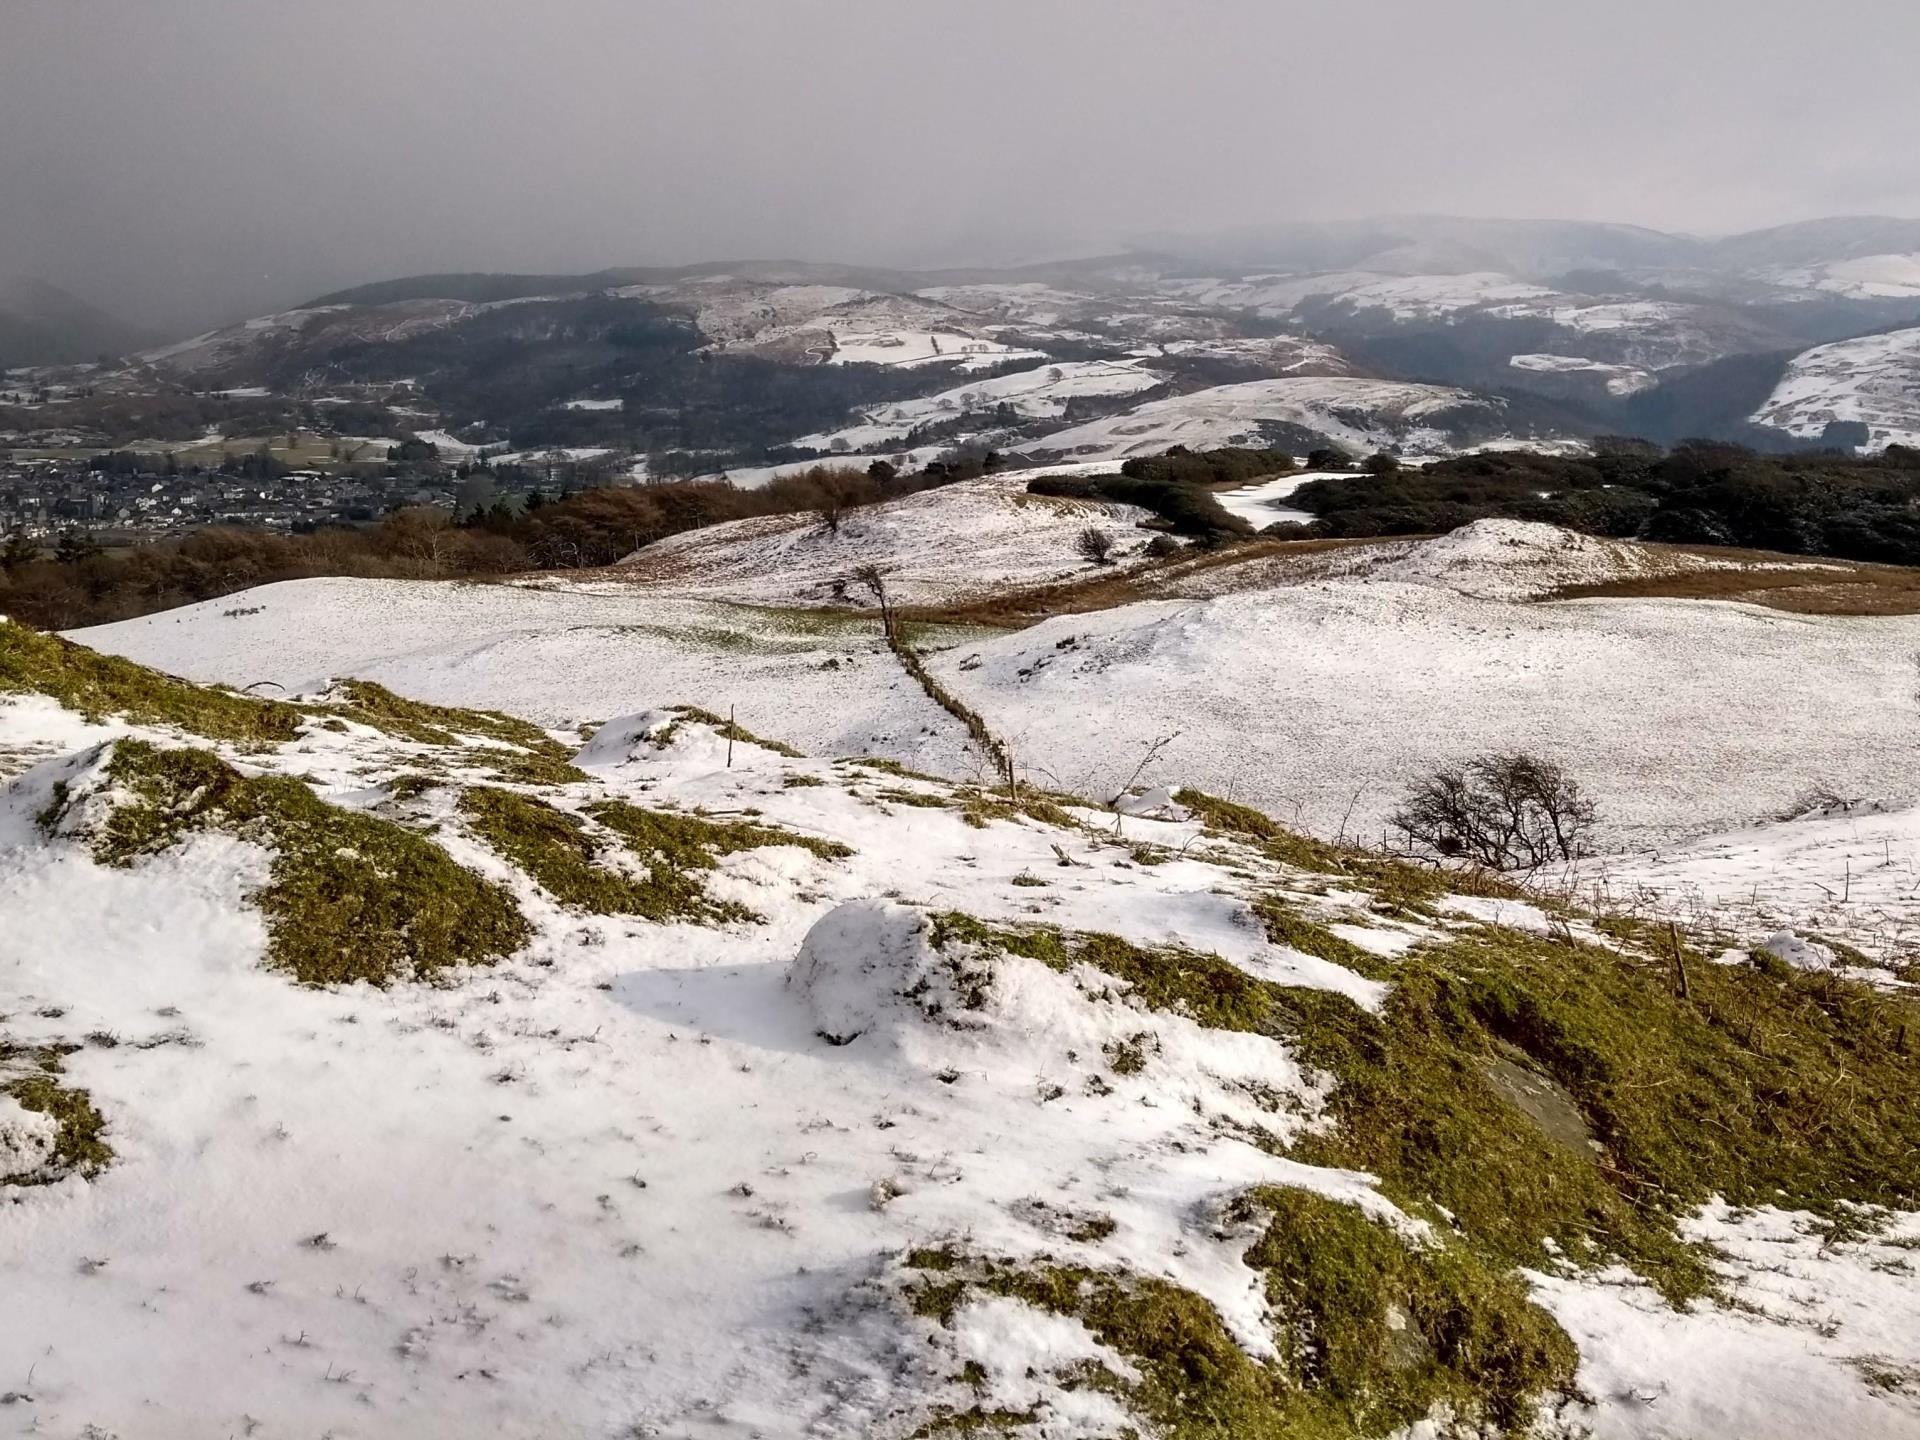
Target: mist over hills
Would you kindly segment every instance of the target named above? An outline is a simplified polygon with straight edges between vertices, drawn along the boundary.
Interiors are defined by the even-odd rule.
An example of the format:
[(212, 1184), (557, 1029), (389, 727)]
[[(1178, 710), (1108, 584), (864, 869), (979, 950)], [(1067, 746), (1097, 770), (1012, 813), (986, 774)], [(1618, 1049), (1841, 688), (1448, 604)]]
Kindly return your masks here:
[(0, 286), (0, 368), (30, 365), (67, 364), (91, 361), (104, 354), (116, 356), (154, 343), (160, 337), (120, 320), (61, 288), (33, 278), (20, 278)]

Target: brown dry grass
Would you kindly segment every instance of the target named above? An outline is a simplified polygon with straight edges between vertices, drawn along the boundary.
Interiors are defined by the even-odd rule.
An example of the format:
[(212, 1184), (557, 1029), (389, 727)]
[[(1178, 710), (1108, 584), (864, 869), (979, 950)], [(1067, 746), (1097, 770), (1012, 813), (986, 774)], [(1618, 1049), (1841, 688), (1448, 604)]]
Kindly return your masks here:
[(1678, 570), (1674, 573), (1564, 587), (1546, 599), (1561, 600), (1596, 598), (1701, 599), (1750, 603), (1793, 613), (1841, 616), (1920, 615), (1920, 569), (1721, 547), (1648, 547), (1671, 552), (1678, 560), (1698, 556), (1748, 567), (1736, 569)]
[(1179, 581), (1207, 572), (1255, 563), (1307, 556), (1380, 542), (1371, 537), (1291, 541), (1256, 539), (1221, 548), (1178, 555), (1161, 562), (1126, 570), (1098, 571), (1062, 582), (958, 600), (948, 605), (901, 608), (896, 613), (904, 620), (976, 625), (1012, 629), (1022, 628), (1059, 615), (1088, 613), (1140, 601), (1166, 598)]

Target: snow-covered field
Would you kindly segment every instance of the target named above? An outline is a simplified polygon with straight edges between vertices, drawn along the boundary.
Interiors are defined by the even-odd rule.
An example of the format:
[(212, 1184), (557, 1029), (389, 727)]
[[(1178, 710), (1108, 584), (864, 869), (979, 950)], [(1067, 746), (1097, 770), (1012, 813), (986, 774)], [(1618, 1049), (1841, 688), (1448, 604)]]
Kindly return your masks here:
[(1529, 372), (1561, 375), (1576, 374), (1591, 374), (1602, 379), (1609, 394), (1622, 397), (1638, 393), (1652, 387), (1656, 382), (1646, 370), (1634, 366), (1616, 365), (1574, 356), (1526, 353), (1513, 355), (1509, 360), (1509, 367)]
[(145, 658), (188, 678), (245, 685), (263, 681), (296, 692), (337, 674), (375, 680), (430, 702), (499, 708), (554, 725), (577, 725), (652, 705), (689, 702), (723, 714), (733, 707), (741, 725), (818, 754), (880, 754), (923, 769), (966, 774), (974, 764), (955, 725), (900, 674), (872, 619), (804, 616), (690, 599), (619, 585), (609, 593), (425, 582), (318, 579), (262, 587), (237, 606), (230, 597), (80, 633), (76, 638), (110, 652)]
[[(1274, 567), (1265, 585), (1202, 571), (1203, 598), (1149, 601), (999, 635), (948, 637), (932, 668), (1012, 743), (1021, 766), (1078, 794), (1125, 779), (1157, 736), (1178, 734), (1160, 758), (1157, 778), (1230, 794), (1322, 833), (1373, 836), (1406, 784), (1438, 765), (1491, 749), (1522, 748), (1562, 759), (1599, 798), (1608, 848), (1667, 843), (1779, 814), (1816, 784), (1874, 797), (1901, 791), (1920, 726), (1912, 679), (1920, 619), (1804, 616), (1733, 603), (1669, 600), (1532, 603), (1568, 585), (1724, 563), (1502, 521), (1445, 538), (1326, 552), (1305, 569)], [(643, 551), (635, 575), (535, 589), (390, 581), (303, 580), (80, 633), (85, 643), (197, 679), (301, 687), (332, 673), (364, 676), (440, 703), (499, 706), (555, 723), (575, 723), (675, 699), (738, 712), (743, 724), (819, 753), (881, 752), (945, 774), (974, 768), (957, 726), (894, 673), (872, 622), (851, 608), (845, 620), (719, 603), (724, 599), (819, 604), (861, 563), (879, 563), (904, 602), (938, 601), (1088, 572), (1072, 544), (1094, 513), (1083, 505), (1024, 496), (1018, 475), (933, 491), (847, 521), (837, 542), (811, 517), (736, 522)], [(1132, 536), (1121, 513), (1106, 526), (1127, 547)]]
[(1375, 837), (1409, 782), (1441, 765), (1490, 750), (1528, 750), (1562, 761), (1596, 797), (1608, 846), (1666, 842), (1778, 813), (1819, 783), (1866, 795), (1902, 787), (1920, 727), (1912, 680), (1920, 618), (1817, 618), (1722, 602), (1593, 600), (1538, 605), (1524, 597), (1610, 572), (1607, 553), (1574, 546), (1564, 569), (1544, 566), (1538, 553), (1485, 534), (1479, 564), (1446, 542), (1379, 555), (1334, 552), (1325, 579), (1190, 601), (1153, 601), (1054, 621), (938, 656), (934, 670), (1003, 734), (1026, 765), (1070, 789), (1097, 788), (1129, 775), (1158, 737), (1171, 736), (1152, 773), (1237, 797), (1317, 832)]
[(1446, 443), (1437, 425), (1464, 412), (1493, 413), (1494, 403), (1455, 388), (1333, 376), (1310, 376), (1260, 380), (1220, 386), (1145, 403), (1127, 412), (1058, 431), (1026, 447), (1031, 454), (1085, 457), (1120, 457), (1161, 452), (1178, 443), (1194, 450), (1263, 443), (1263, 424), (1281, 423), (1304, 427), (1359, 451), (1401, 445), (1417, 451)]
[(1920, 444), (1920, 327), (1821, 345), (1796, 356), (1770, 397), (1752, 417), (1753, 421), (1805, 438), (1816, 438), (1834, 421), (1865, 423), (1871, 435), (1865, 449), (1878, 451), (1891, 443)]

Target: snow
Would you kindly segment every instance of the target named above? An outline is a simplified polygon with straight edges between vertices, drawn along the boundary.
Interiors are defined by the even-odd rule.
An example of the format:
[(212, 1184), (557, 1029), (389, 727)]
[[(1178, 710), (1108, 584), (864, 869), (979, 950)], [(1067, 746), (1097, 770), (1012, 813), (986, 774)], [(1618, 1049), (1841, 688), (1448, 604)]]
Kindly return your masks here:
[[(1051, 1256), (1160, 1276), (1205, 1296), (1253, 1354), (1271, 1354), (1264, 1289), (1220, 1219), (1230, 1199), (1255, 1184), (1307, 1185), (1420, 1233), (1359, 1175), (1282, 1161), (1241, 1136), (1291, 1137), (1312, 1121), (1325, 1091), (1278, 1042), (1135, 1007), (1109, 978), (981, 952), (958, 956), (986, 997), (976, 1008), (929, 1009), (950, 972), (929, 947), (926, 912), (958, 906), (993, 920), (1038, 919), (1205, 948), (1306, 984), (1333, 968), (1270, 946), (1247, 909), (1246, 852), (1137, 868), (1100, 836), (887, 804), (891, 776), (861, 777), (742, 744), (730, 769), (719, 737), (695, 725), (663, 745), (657, 718), (631, 718), (590, 752), (594, 792), (728, 814), (750, 804), (771, 822), (848, 841), (858, 853), (831, 863), (790, 847), (725, 858), (712, 885), (761, 913), (764, 924), (669, 926), (562, 912), (462, 835), (446, 804), (432, 818), (454, 857), (514, 883), (539, 936), (506, 964), (438, 986), (305, 990), (260, 967), (263, 923), (243, 898), (266, 874), (258, 846), (210, 834), (125, 870), (98, 867), (71, 839), (37, 837), (31, 818), (84, 759), (52, 762), (0, 794), (0, 1007), (23, 1045), (112, 1033), (67, 1055), (65, 1074), (107, 1114), (116, 1162), (97, 1179), (3, 1193), (0, 1368), (22, 1392), (20, 1416), (57, 1434), (362, 1433), (687, 1433), (688, 1427), (847, 1437), (907, 1433), (939, 1358), (982, 1365), (988, 1397), (1033, 1395), (1045, 1369), (1094, 1358), (1123, 1376), (1128, 1368), (1070, 1324), (987, 1300), (969, 1305), (937, 1354), (928, 1322), (899, 1313), (900, 1258), (910, 1246), (954, 1242), (1014, 1260)], [(376, 804), (408, 750), (314, 728), (295, 746), (247, 763), (309, 776), (334, 804)], [(1110, 1433), (1114, 1400), (1049, 1399), (1058, 1433)], [(1106, 1041), (1149, 1040), (1146, 1070), (1090, 1089)], [(878, 990), (884, 1027), (823, 1038), (847, 1006)], [(1104, 1240), (1071, 1240), (1048, 1218), (1061, 1212), (1110, 1218)], [(1192, 843), (1193, 827), (1134, 819), (1135, 834)], [(9, 1144), (38, 1153), (8, 1110)]]
[(795, 447), (826, 451), (836, 447), (868, 451), (901, 444), (916, 427), (975, 415), (983, 428), (991, 426), (996, 411), (1003, 405), (1022, 420), (1059, 418), (1071, 398), (1127, 396), (1157, 387), (1165, 381), (1135, 361), (1085, 361), (1043, 366), (964, 385), (927, 397), (868, 408), (858, 422), (836, 431), (801, 436), (790, 443)]
[[(1824, 805), (1805, 815), (1696, 836), (1654, 850), (1595, 858), (1577, 868), (1574, 889), (1582, 898), (1611, 909), (1676, 915), (1686, 923), (1720, 932), (1729, 944), (1751, 948), (1784, 931), (1815, 933), (1842, 941), (1876, 957), (1905, 954), (1920, 941), (1920, 915), (1912, 904), (1920, 886), (1920, 810), (1909, 797)], [(1908, 775), (1890, 774), (1877, 777), (1881, 785), (1910, 787)], [(1799, 808), (1791, 800), (1775, 811)]]
[(1616, 1273), (1610, 1285), (1534, 1277), (1535, 1291), (1581, 1348), (1580, 1384), (1597, 1401), (1579, 1414), (1596, 1440), (1679, 1440), (1683, 1437), (1723, 1437), (1732, 1440), (1805, 1440), (1814, 1435), (1892, 1440), (1920, 1433), (1920, 1410), (1909, 1387), (1905, 1394), (1869, 1388), (1860, 1367), (1876, 1364), (1895, 1373), (1920, 1367), (1920, 1336), (1909, 1248), (1920, 1235), (1920, 1220), (1903, 1216), (1889, 1233), (1871, 1240), (1828, 1242), (1803, 1217), (1770, 1209), (1741, 1214), (1715, 1204), (1684, 1228), (1690, 1237), (1710, 1243), (1722, 1254), (1717, 1268), (1750, 1313), (1708, 1306), (1677, 1314), (1631, 1277)]
[(1862, 422), (1870, 429), (1864, 451), (1881, 451), (1890, 443), (1920, 445), (1920, 327), (1817, 346), (1796, 356), (1770, 396), (1751, 417), (1754, 423), (1770, 426), (1803, 438), (1818, 438), (1832, 421)]
[(380, 681), (418, 699), (499, 709), (567, 727), (655, 705), (686, 702), (722, 713), (735, 706), (742, 726), (820, 754), (875, 753), (924, 769), (965, 773), (972, 763), (958, 727), (900, 674), (873, 621), (856, 615), (834, 624), (611, 586), (611, 593), (431, 582), (326, 580), (289, 581), (193, 606), (76, 634), (81, 641), (191, 678), (244, 685), (268, 680), (290, 691), (310, 690), (329, 676), (350, 675)]
[(1307, 524), (1316, 519), (1311, 513), (1279, 504), (1305, 483), (1345, 472), (1296, 472), (1233, 490), (1216, 492), (1214, 498), (1229, 513), (1247, 521), (1257, 529), (1276, 523), (1289, 522)]
[(604, 399), (576, 399), (567, 401), (563, 408), (580, 411), (617, 411), (623, 408), (624, 400), (620, 398), (606, 398)]
[(910, 367), (958, 361), (956, 368), (962, 371), (985, 368), (1016, 360), (1047, 360), (1045, 353), (963, 333), (906, 329), (840, 330), (827, 326), (832, 345), (825, 363), (839, 365), (860, 363), (900, 367)]
[(1420, 428), (1469, 411), (1492, 416), (1496, 403), (1450, 387), (1331, 376), (1308, 376), (1259, 380), (1215, 387), (1145, 403), (1125, 412), (1054, 433), (1025, 447), (1027, 453), (1038, 455), (1121, 457), (1159, 453), (1178, 443), (1194, 450), (1265, 443), (1263, 425), (1272, 422), (1303, 427), (1358, 451), (1405, 445), (1414, 451), (1444, 446), (1444, 436), (1432, 428)]
[[(81, 641), (199, 678), (309, 689), (357, 673), (422, 699), (510, 709), (558, 726), (603, 720), (576, 758), (590, 778), (556, 797), (743, 815), (853, 848), (841, 861), (785, 845), (724, 857), (709, 884), (762, 922), (671, 926), (564, 911), (467, 835), (445, 791), (427, 791), (418, 820), (456, 858), (514, 886), (537, 937), (503, 964), (435, 986), (302, 990), (261, 966), (265, 928), (246, 898), (267, 874), (258, 844), (206, 834), (125, 870), (97, 866), (77, 841), (91, 810), (49, 838), (34, 825), (59, 781), (83, 797), (121, 723), (87, 724), (43, 698), (0, 698), (0, 1009), (10, 1044), (75, 1044), (64, 1073), (103, 1109), (117, 1161), (95, 1180), (0, 1189), (0, 1386), (21, 1426), (59, 1435), (720, 1434), (898, 1439), (939, 1403), (1034, 1413), (1026, 1434), (1093, 1438), (1140, 1426), (1084, 1369), (1131, 1370), (1081, 1324), (993, 1295), (968, 1296), (943, 1329), (907, 1304), (906, 1252), (925, 1244), (1156, 1275), (1202, 1295), (1252, 1356), (1272, 1354), (1272, 1316), (1229, 1203), (1255, 1185), (1303, 1185), (1427, 1238), (1361, 1174), (1306, 1166), (1270, 1152), (1321, 1122), (1327, 1084), (1279, 1041), (1139, 1008), (1111, 975), (934, 942), (930, 917), (956, 908), (996, 923), (1038, 921), (1215, 953), (1252, 974), (1382, 1005), (1387, 986), (1269, 941), (1249, 902), (1286, 893), (1372, 954), (1398, 953), (1448, 922), (1550, 930), (1544, 905), (1451, 896), (1439, 921), (1387, 921), (1187, 819), (1170, 795), (1185, 783), (1363, 836), (1411, 776), (1484, 748), (1532, 748), (1566, 760), (1599, 802), (1608, 837), (1671, 847), (1608, 859), (1612, 884), (1694, 886), (1704, 906), (1771, 874), (1778, 894), (1724, 925), (1793, 953), (1913, 912), (1920, 808), (1841, 803), (1710, 843), (1683, 836), (1785, 809), (1817, 781), (1842, 794), (1887, 794), (1911, 772), (1919, 618), (1834, 619), (1680, 600), (1534, 603), (1563, 584), (1686, 564), (1673, 553), (1492, 521), (1438, 539), (1331, 551), (1315, 577), (1200, 601), (1158, 600), (965, 640), (928, 663), (1010, 740), (1025, 775), (1121, 803), (1080, 828), (962, 818), (940, 784), (827, 759), (862, 748), (963, 777), (984, 768), (956, 723), (904, 677), (869, 616), (775, 611), (858, 556), (893, 566), (898, 594), (939, 598), (1043, 575), (1094, 508), (1024, 496), (1021, 474), (950, 486), (851, 517), (831, 545), (816, 523), (743, 522), (679, 540), (678, 574), (505, 586), (338, 580), (298, 581), (81, 633)], [(1671, 1311), (1628, 1275), (1530, 1277), (1582, 1350), (1580, 1422), (1599, 1440), (1915, 1434), (1915, 1395), (1867, 1385), (1862, 1366), (1920, 1367), (1920, 1297), (1907, 1268), (1920, 1217), (1895, 1215), (1877, 1238), (1823, 1241), (1800, 1215), (1709, 1206), (1686, 1222), (1746, 1307)], [(336, 805), (381, 806), (418, 746), (314, 725), (287, 747), (233, 755), (248, 770), (304, 776)], [(44, 1164), (46, 1124), (0, 1097), (0, 1177)], [(795, 760), (667, 713), (692, 701), (820, 756)], [(1104, 1047), (1146, 1035), (1142, 1073), (1106, 1076)], [(1225, 496), (1255, 506), (1312, 477), (1291, 474)], [(1846, 873), (1838, 904), (1814, 892)]]
[[(1824, 782), (1861, 794), (1904, 783), (1920, 723), (1911, 698), (1912, 653), (1920, 647), (1920, 618), (1811, 617), (1722, 602), (1597, 600), (1544, 604), (1470, 596), (1424, 575), (1419, 583), (1358, 574), (1192, 601), (1160, 600), (1059, 619), (935, 657), (933, 671), (1004, 736), (1027, 766), (1082, 794), (1119, 786), (1158, 737), (1175, 736), (1160, 759), (1163, 773), (1258, 806), (1313, 831), (1375, 837), (1406, 786), (1442, 765), (1496, 749), (1533, 751), (1564, 762), (1598, 802), (1606, 847), (1662, 844), (1785, 810), (1802, 791)], [(1408, 569), (1445, 569), (1414, 558)]]
[[(1775, 568), (1770, 562), (1745, 562), (1597, 537), (1547, 524), (1500, 519), (1483, 519), (1416, 546), (1370, 570), (1376, 579), (1442, 586), (1457, 593), (1492, 600), (1542, 599), (1569, 587), (1697, 571)], [(1830, 568), (1809, 561), (1805, 569)]]
[(993, 590), (1043, 584), (1087, 574), (1091, 568), (1075, 549), (1080, 534), (1092, 525), (1112, 536), (1116, 562), (1138, 554), (1150, 537), (1134, 528), (1147, 513), (1129, 506), (1026, 494), (1033, 473), (1020, 472), (967, 481), (845, 513), (836, 535), (812, 513), (752, 518), (677, 535), (638, 551), (622, 566), (622, 576), (672, 588), (678, 594), (760, 603), (874, 603), (859, 585), (849, 583), (856, 569), (876, 564), (886, 576), (891, 598), (907, 604), (944, 603)]
[(1793, 288), (1806, 288), (1838, 294), (1855, 299), (1908, 299), (1920, 297), (1920, 253), (1888, 253), (1855, 257), (1809, 268), (1785, 269), (1772, 272), (1770, 276), (1776, 283)]
[(1360, 310), (1379, 309), (1389, 311), (1395, 320), (1403, 322), (1449, 316), (1457, 312), (1504, 302), (1513, 303), (1551, 298), (1557, 292), (1495, 272), (1473, 272), (1449, 275), (1418, 275), (1381, 279), (1340, 292), (1336, 299)]
[(41, 1169), (53, 1155), (58, 1127), (52, 1116), (26, 1109), (10, 1096), (0, 1093), (0, 1184), (32, 1175)]
[(1653, 387), (1657, 382), (1646, 370), (1633, 366), (1609, 364), (1580, 357), (1551, 354), (1528, 353), (1512, 355), (1508, 361), (1511, 368), (1534, 372), (1564, 375), (1573, 374), (1592, 374), (1603, 378), (1608, 393), (1617, 397), (1629, 396)]

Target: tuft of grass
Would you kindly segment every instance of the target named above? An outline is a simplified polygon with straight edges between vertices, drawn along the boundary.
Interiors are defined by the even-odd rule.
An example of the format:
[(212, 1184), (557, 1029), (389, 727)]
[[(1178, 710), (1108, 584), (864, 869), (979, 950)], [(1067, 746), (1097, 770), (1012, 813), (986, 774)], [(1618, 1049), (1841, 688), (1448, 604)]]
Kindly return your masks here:
[[(1910, 1208), (1920, 1199), (1920, 1116), (1908, 1102), (1920, 1039), (1920, 1003), (1839, 977), (1739, 966), (1694, 965), (1687, 998), (1677, 995), (1668, 962), (1484, 928), (1402, 958), (1383, 1014), (1376, 1016), (1329, 992), (1285, 990), (1276, 1017), (1300, 1060), (1336, 1079), (1327, 1109), (1337, 1124), (1298, 1143), (1297, 1159), (1372, 1171), (1403, 1208), (1449, 1211), (1468, 1242), (1502, 1265), (1541, 1265), (1546, 1239), (1579, 1264), (1623, 1261), (1679, 1304), (1713, 1290), (1713, 1277), (1700, 1251), (1680, 1240), (1675, 1221), (1717, 1194), (1738, 1205), (1775, 1204), (1834, 1216), (1859, 1203)], [(1515, 1095), (1515, 1067), (1552, 1083), (1578, 1113), (1593, 1141), (1576, 1148)]]
[(1489, 1272), (1453, 1249), (1410, 1250), (1398, 1236), (1350, 1207), (1306, 1192), (1259, 1191), (1242, 1202), (1272, 1216), (1246, 1262), (1262, 1272), (1281, 1324), (1279, 1363), (1258, 1363), (1241, 1348), (1207, 1300), (1164, 1279), (1042, 1261), (1018, 1264), (974, 1257), (946, 1247), (911, 1252), (907, 1301), (916, 1314), (947, 1328), (973, 1296), (1000, 1296), (1079, 1321), (1101, 1342), (1134, 1364), (1137, 1382), (1100, 1367), (1078, 1381), (1111, 1392), (1164, 1440), (1330, 1440), (1389, 1434), (1445, 1406), (1482, 1434), (1525, 1434), (1543, 1397), (1570, 1390), (1578, 1353), (1548, 1315), (1530, 1302), (1522, 1282)]
[(751, 913), (735, 903), (713, 901), (696, 879), (670, 866), (658, 866), (643, 879), (601, 862), (609, 844), (579, 817), (529, 796), (493, 787), (477, 787), (462, 794), (459, 810), (471, 830), (492, 849), (526, 873), (561, 905), (591, 913), (635, 915), (661, 923), (678, 920), (719, 923), (751, 919)]
[(956, 789), (955, 796), (967, 824), (974, 828), (984, 828), (993, 820), (1015, 821), (1023, 817), (1057, 828), (1070, 829), (1081, 828), (1056, 797), (1023, 788), (1011, 799), (1005, 792), (988, 790), (977, 786), (964, 786)]
[(915, 808), (948, 808), (949, 802), (945, 796), (893, 787), (873, 792), (874, 799)]
[[(456, 964), (489, 964), (524, 945), (531, 932), (508, 892), (455, 862), (434, 843), (388, 820), (326, 804), (302, 781), (277, 776), (245, 777), (208, 750), (159, 748), (137, 740), (117, 741), (106, 768), (107, 778), (131, 797), (111, 811), (91, 840), (100, 863), (123, 867), (170, 848), (190, 833), (215, 830), (258, 841), (273, 851), (269, 881), (249, 898), (266, 916), (269, 933), (268, 963), (311, 985), (427, 979)], [(58, 798), (40, 820), (50, 829), (70, 805), (71, 795)]]
[[(530, 721), (499, 712), (440, 706), (407, 699), (372, 681), (345, 680), (338, 685), (330, 702), (309, 708), (310, 713), (335, 717), (342, 715), (399, 738), (442, 747), (458, 747), (460, 762), (491, 772), (508, 782), (532, 785), (561, 785), (585, 781), (586, 775), (572, 764), (573, 749)], [(491, 743), (478, 747), (464, 746), (462, 740), (480, 739)]]
[[(54, 1149), (46, 1165), (26, 1175), (0, 1175), (0, 1184), (51, 1184), (75, 1174), (91, 1181), (113, 1161), (114, 1153), (104, 1137), (108, 1125), (87, 1090), (67, 1087), (60, 1082), (61, 1052), (57, 1047), (33, 1052), (34, 1073), (0, 1082), (0, 1090), (25, 1109), (52, 1117), (56, 1125)], [(10, 1059), (20, 1053), (0, 1044), (0, 1060)]]
[(822, 787), (826, 782), (820, 778), (812, 775), (799, 773), (785, 775), (782, 782), (785, 789), (804, 788)]
[(274, 745), (295, 738), (306, 716), (299, 707), (197, 684), (6, 621), (0, 621), (0, 694), (42, 694), (95, 723), (117, 717), (139, 724), (168, 725), (207, 739), (252, 746)]
[(649, 810), (614, 799), (590, 805), (589, 813), (621, 838), (628, 848), (650, 864), (663, 863), (681, 869), (710, 869), (718, 857), (753, 849), (787, 846), (802, 848), (824, 860), (848, 859), (855, 852), (845, 844), (775, 827), (740, 821), (723, 822), (685, 813)]

